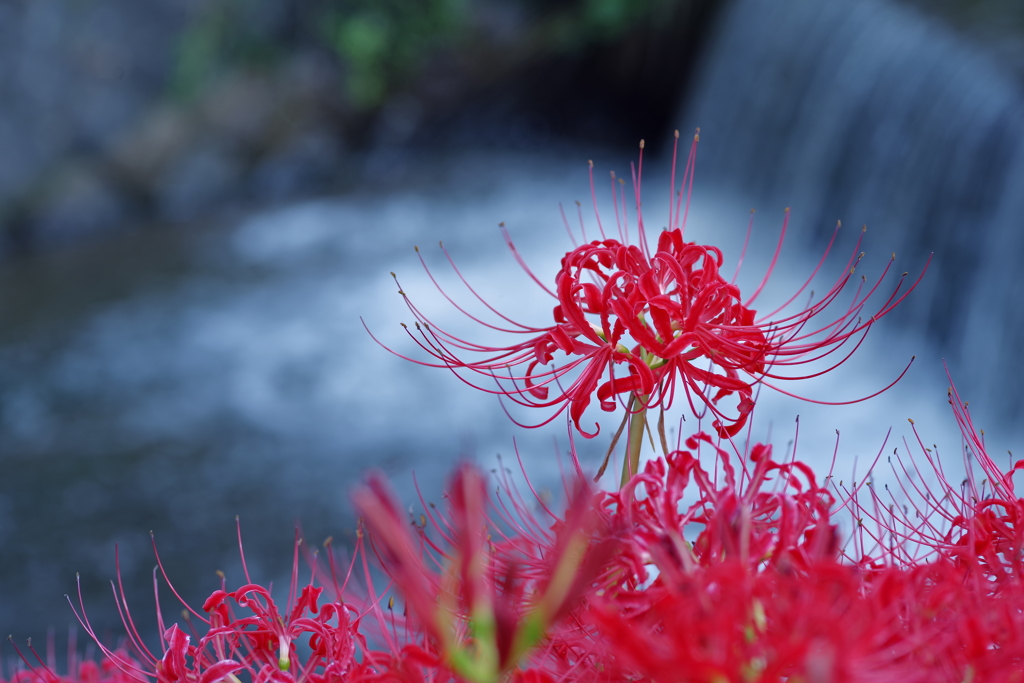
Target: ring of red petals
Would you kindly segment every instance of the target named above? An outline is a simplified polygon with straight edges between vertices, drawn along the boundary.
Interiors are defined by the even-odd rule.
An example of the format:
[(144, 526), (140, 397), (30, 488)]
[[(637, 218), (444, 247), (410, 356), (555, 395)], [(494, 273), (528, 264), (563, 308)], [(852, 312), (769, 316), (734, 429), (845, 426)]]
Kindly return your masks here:
[[(533, 427), (547, 424), (566, 408), (579, 433), (595, 437), (580, 423), (595, 397), (603, 411), (614, 411), (619, 403), (631, 411), (671, 406), (678, 391), (683, 393), (693, 414), (713, 413), (714, 427), (721, 436), (733, 436), (743, 428), (753, 407), (755, 386), (764, 384), (792, 397), (774, 382), (819, 376), (844, 363), (858, 347), (871, 326), (905, 298), (927, 270), (905, 289), (905, 272), (888, 297), (871, 314), (864, 309), (889, 272), (891, 259), (871, 286), (863, 277), (844, 308), (839, 299), (860, 260), (861, 235), (840, 275), (821, 299), (794, 306), (820, 271), (835, 241), (836, 233), (812, 273), (790, 298), (766, 315), (758, 315), (753, 307), (776, 267), (788, 224), (788, 210), (771, 264), (753, 295), (743, 298), (736, 283), (740, 268), (730, 280), (721, 273), (725, 257), (717, 247), (687, 242), (685, 236), (698, 136), (694, 137), (681, 185), (676, 188), (674, 151), (669, 226), (660, 233), (653, 253), (645, 230), (640, 199), (643, 144), (639, 164), (632, 170), (636, 217), (635, 242), (631, 241), (625, 190), (611, 182), (618, 238), (607, 237), (598, 210), (591, 165), (591, 190), (601, 239), (588, 242), (581, 212), (579, 229), (585, 240), (564, 256), (552, 290), (527, 267), (502, 223), (502, 232), (512, 254), (534, 282), (556, 299), (552, 325), (539, 327), (520, 324), (491, 307), (462, 276), (448, 252), (444, 252), (455, 273), (479, 303), (501, 319), (493, 324), (471, 313), (443, 289), (420, 254), (421, 263), (440, 293), (465, 316), (491, 330), (521, 338), (503, 347), (473, 343), (448, 332), (434, 323), (399, 289), (416, 321), (413, 330), (405, 329), (431, 360), (424, 360), (388, 350), (421, 365), (448, 368), (469, 385), (521, 405), (554, 409), (551, 415)], [(800, 375), (790, 369), (811, 363), (819, 365)], [(735, 407), (729, 410), (720, 403), (727, 397), (735, 397)], [(474, 374), (487, 378), (491, 384), (477, 383)], [(880, 392), (841, 403), (860, 402)]]

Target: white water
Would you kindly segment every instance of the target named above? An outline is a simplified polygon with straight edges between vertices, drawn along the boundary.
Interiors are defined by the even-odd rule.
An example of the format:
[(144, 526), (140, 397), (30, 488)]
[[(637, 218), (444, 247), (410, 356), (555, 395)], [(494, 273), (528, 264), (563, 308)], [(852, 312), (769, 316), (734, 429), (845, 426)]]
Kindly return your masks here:
[(1018, 303), (1024, 284), (1019, 262), (1024, 250), (1024, 149), (1024, 103), (1020, 84), (979, 46), (968, 44), (942, 24), (896, 4), (879, 0), (778, 0), (736, 0), (724, 16), (684, 118), (688, 126), (701, 126), (706, 143), (703, 168), (709, 183), (748, 195), (758, 207), (774, 211), (792, 205), (799, 239), (821, 244), (838, 218), (849, 226), (868, 225), (871, 250), (895, 251), (906, 269), (915, 270), (930, 251), (936, 256), (921, 289), (899, 316), (911, 334), (923, 335), (950, 362), (956, 381), (1008, 427), (1024, 405), (1018, 382), (1004, 381), (1024, 371), (1019, 349), (1024, 342), (1024, 319)]

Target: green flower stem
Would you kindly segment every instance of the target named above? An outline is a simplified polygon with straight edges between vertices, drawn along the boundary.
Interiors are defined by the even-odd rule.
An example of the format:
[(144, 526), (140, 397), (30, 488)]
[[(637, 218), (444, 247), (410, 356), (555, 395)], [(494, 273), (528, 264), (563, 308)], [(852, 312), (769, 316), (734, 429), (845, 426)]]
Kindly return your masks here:
[(590, 540), (581, 530), (577, 530), (572, 535), (563, 552), (541, 599), (526, 616), (518, 628), (513, 641), (510, 660), (514, 665), (526, 656), (546, 634), (553, 620), (568, 600)]
[(640, 456), (646, 425), (646, 419), (648, 396), (634, 395), (629, 420), (629, 427), (626, 457), (624, 459), (621, 485), (624, 486), (639, 469)]
[(453, 637), (444, 645), (448, 662), (452, 669), (462, 678), (471, 683), (498, 683), (501, 677), (497, 643), (497, 624), (489, 601), (479, 601), (471, 613), (469, 622), (470, 642), (465, 646), (457, 643)]

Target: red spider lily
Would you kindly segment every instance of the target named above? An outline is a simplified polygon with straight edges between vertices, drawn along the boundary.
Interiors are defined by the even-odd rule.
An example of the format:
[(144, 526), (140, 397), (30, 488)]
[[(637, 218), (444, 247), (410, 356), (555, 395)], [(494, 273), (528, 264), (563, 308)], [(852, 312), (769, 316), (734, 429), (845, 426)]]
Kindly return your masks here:
[[(315, 585), (312, 579), (299, 590), (298, 563), (300, 540), (295, 545), (292, 577), (285, 609), (280, 609), (267, 588), (251, 580), (242, 554), (246, 583), (235, 590), (227, 590), (223, 576), (221, 588), (213, 592), (198, 611), (182, 600), (167, 578), (157, 553), (158, 569), (185, 609), (186, 627), (165, 624), (157, 598), (158, 629), (162, 635), (160, 652), (154, 652), (145, 644), (128, 610), (119, 570), (114, 596), (125, 627), (131, 656), (124, 650), (111, 650), (100, 641), (87, 618), (79, 590), (79, 608), (74, 611), (80, 622), (124, 680), (164, 683), (240, 683), (243, 678), (255, 683), (329, 683), (383, 681), (423, 682), (451, 680), (436, 653), (432, 653), (411, 630), (398, 637), (393, 620), (385, 615), (378, 598), (367, 599), (348, 585), (358, 557), (362, 557), (367, 581), (371, 582), (360, 533), (351, 564), (341, 580), (332, 556), (329, 586), (334, 589), (334, 600), (322, 601), (324, 587)], [(373, 634), (385, 649), (372, 648), (366, 634)], [(153, 577), (156, 592), (157, 572)]]
[[(686, 439), (686, 450), (678, 450), (651, 461), (618, 492), (602, 494), (600, 507), (630, 531), (631, 552), (653, 558), (660, 567), (671, 560), (682, 572), (727, 561), (755, 568), (767, 564), (804, 567), (817, 561), (837, 559), (839, 551), (838, 531), (831, 518), (834, 499), (806, 464), (798, 461), (780, 463), (773, 459), (771, 445), (755, 444), (747, 453), (731, 452), (703, 432)], [(691, 532), (702, 529), (692, 544), (684, 539), (683, 530)], [(709, 450), (713, 453), (711, 473), (703, 465)]]
[(908, 569), (892, 567), (871, 575), (833, 560), (817, 561), (803, 568), (768, 566), (756, 573), (740, 562), (726, 560), (685, 572), (672, 571), (672, 565), (657, 565), (667, 570), (644, 590), (596, 597), (589, 613), (610, 655), (604, 664), (623, 680), (708, 682), (729, 681), (795, 681), (845, 683), (858, 681), (957, 682), (968, 680), (1018, 680), (1024, 669), (1024, 632), (1020, 611), (1024, 604), (1024, 594), (1019, 590), (998, 600), (977, 594), (964, 583), (962, 573), (947, 560)]
[[(966, 404), (952, 385), (949, 390), (949, 402), (966, 443), (964, 451), (967, 476), (959, 490), (953, 487), (943, 478), (947, 490), (945, 498), (956, 503), (966, 514), (959, 514), (950, 521), (951, 529), (944, 539), (945, 544), (953, 543), (956, 547), (947, 549), (948, 554), (970, 561), (976, 560), (980, 569), (997, 590), (1008, 583), (1017, 586), (1024, 580), (1024, 500), (1016, 496), (1012, 475), (1024, 468), (1024, 460), (1019, 460), (1005, 473), (998, 467), (985, 448), (983, 434), (975, 428)], [(985, 477), (979, 486), (974, 469), (970, 465), (970, 455), (977, 461)]]
[[(989, 528), (986, 544), (964, 544), (948, 538), (927, 561), (908, 561), (897, 553), (881, 563), (850, 557), (840, 544), (836, 513), (860, 505), (856, 485), (838, 501), (802, 462), (775, 462), (770, 447), (759, 443), (743, 451), (718, 445), (705, 433), (687, 439), (686, 448), (650, 462), (618, 492), (602, 494), (600, 509), (623, 529), (616, 582), (591, 596), (587, 615), (599, 631), (593, 636), (606, 647), (602, 665), (620, 680), (683, 681), (916, 681), (1013, 680), (1024, 672), (1024, 581), (1012, 571), (1017, 560), (1007, 550), (1005, 530), (1015, 528), (1003, 517), (1001, 545), (993, 541), (985, 501), (963, 507), (964, 517), (950, 517), (953, 529)], [(928, 527), (904, 530), (909, 543), (931, 543)], [(986, 471), (1012, 490), (993, 463)], [(988, 564), (1000, 568), (999, 578)]]
[[(595, 521), (586, 487), (578, 487), (565, 517), (548, 534), (507, 536), (501, 541), (488, 533), (490, 507), (483, 477), (474, 466), (462, 465), (451, 480), (448, 498), (450, 503), (448, 519), (430, 513), (430, 522), (441, 543), (431, 540), (426, 531), (427, 517), (415, 537), (382, 479), (374, 476), (353, 498), (370, 531), (380, 559), (406, 601), (409, 609), (444, 654), (445, 661), (461, 678), (476, 682), (498, 681), (506, 672), (521, 681), (544, 681), (577, 667), (590, 646), (556, 624), (584, 595), (606, 561), (611, 548), (604, 533), (592, 528)], [(524, 533), (524, 522), (510, 519)], [(428, 566), (429, 562), (439, 565), (439, 572)], [(546, 637), (549, 645), (537, 648)]]
[[(903, 455), (897, 448), (890, 458), (897, 482), (895, 490), (871, 491), (867, 500), (853, 499), (852, 513), (861, 521), (860, 532), (874, 548), (874, 564), (897, 564), (912, 566), (940, 557), (954, 559), (968, 569), (981, 575), (990, 590), (996, 591), (1005, 585), (1019, 585), (1024, 579), (1024, 500), (1016, 495), (1012, 476), (1024, 467), (1024, 460), (1017, 460), (1005, 473), (987, 452), (983, 433), (974, 426), (967, 404), (951, 384), (947, 397), (963, 439), (964, 478), (957, 484), (945, 470), (937, 450), (926, 447), (911, 419), (915, 441), (913, 449), (906, 441)], [(934, 483), (919, 475), (931, 471), (934, 475)]]
[[(74, 634), (69, 635), (68, 652), (67, 675), (60, 675), (56, 671), (53, 637), (48, 638), (45, 661), (33, 646), (30, 638), (27, 644), (27, 649), (34, 659), (34, 664), (14, 642), (13, 637), (7, 637), (15, 649), (23, 667), (18, 669), (5, 679), (0, 674), (0, 680), (9, 683), (129, 683), (135, 681), (111, 660), (106, 658), (98, 662), (88, 658), (79, 660)], [(130, 662), (134, 661), (130, 654), (122, 648), (114, 651), (121, 660)]]
[[(503, 473), (497, 498), (488, 497), (484, 478), (476, 468), (463, 464), (451, 480), (447, 515), (426, 506), (418, 522), (402, 511), (378, 476), (355, 494), (377, 556), (406, 603), (402, 615), (376, 591), (361, 531), (350, 566), (339, 570), (331, 556), (328, 580), (299, 586), (297, 544), (287, 602), (281, 609), (266, 588), (250, 580), (231, 592), (223, 583), (184, 626), (158, 623), (164, 637), (159, 654), (145, 649), (117, 582), (114, 592), (129, 635), (125, 650), (106, 649), (110, 683), (151, 680), (161, 683), (344, 683), (655, 681), (943, 682), (1024, 680), (1024, 580), (1018, 571), (1017, 516), (1012, 482), (986, 454), (976, 458), (992, 482), (951, 487), (940, 469), (940, 489), (922, 492), (927, 518), (916, 527), (896, 525), (904, 545), (931, 548), (931, 555), (913, 556), (904, 550), (872, 555), (862, 538), (851, 553), (841, 546), (836, 514), (849, 509), (862, 516), (853, 538), (867, 534), (872, 522), (887, 523), (864, 499), (871, 486), (824, 485), (806, 465), (792, 458), (776, 460), (771, 447), (697, 433), (668, 455), (651, 461), (619, 491), (591, 493), (582, 483), (571, 488), (566, 514), (556, 516), (535, 493), (541, 512), (534, 514)], [(953, 406), (973, 452), (985, 449), (964, 406), (951, 388)], [(39, 668), (20, 676), (19, 683), (56, 683)], [(355, 590), (349, 577), (361, 561), (366, 591)], [(83, 610), (82, 625), (95, 637)]]
[[(872, 325), (901, 301), (920, 279), (903, 291), (906, 275), (871, 315), (864, 309), (887, 275), (891, 261), (870, 287), (863, 278), (845, 308), (838, 302), (859, 261), (860, 238), (837, 280), (820, 300), (793, 305), (814, 279), (831, 249), (836, 234), (806, 282), (783, 304), (760, 316), (753, 307), (776, 266), (788, 223), (788, 211), (770, 267), (752, 295), (744, 297), (735, 283), (739, 272), (728, 280), (721, 272), (725, 260), (719, 248), (685, 241), (684, 230), (689, 209), (697, 141), (695, 135), (680, 186), (675, 186), (675, 149), (668, 226), (652, 244), (645, 230), (640, 197), (643, 143), (639, 162), (632, 172), (637, 226), (630, 228), (625, 190), (612, 184), (618, 237), (607, 236), (598, 211), (591, 164), (591, 190), (601, 239), (588, 242), (580, 213), (583, 242), (564, 256), (552, 288), (527, 268), (502, 224), (507, 246), (531, 278), (556, 300), (552, 324), (539, 326), (520, 324), (490, 307), (463, 278), (446, 250), (445, 256), (474, 297), (501, 320), (493, 324), (471, 314), (446, 293), (426, 269), (444, 297), (471, 319), (492, 330), (519, 337), (507, 346), (483, 345), (464, 340), (432, 323), (399, 289), (414, 316), (416, 333), (405, 329), (432, 360), (411, 359), (420, 364), (451, 369), (468, 384), (523, 405), (554, 409), (543, 425), (565, 410), (581, 434), (595, 436), (580, 424), (595, 395), (602, 410), (612, 411), (622, 402), (633, 415), (652, 407), (670, 407), (678, 391), (683, 393), (694, 414), (710, 409), (720, 435), (735, 435), (743, 427), (754, 404), (753, 387), (761, 382), (776, 389), (774, 382), (818, 376), (843, 363), (859, 345)], [(820, 362), (830, 366), (798, 376), (786, 371), (803, 364)], [(736, 409), (728, 413), (719, 402), (735, 395)], [(472, 375), (486, 376), (494, 385), (478, 385)], [(827, 321), (818, 320), (835, 310)]]
[[(1024, 681), (1024, 528), (1024, 501), (1016, 496), (1012, 474), (1024, 468), (1024, 461), (1016, 461), (1004, 472), (987, 452), (982, 431), (975, 428), (967, 404), (952, 385), (947, 395), (963, 439), (964, 478), (958, 483), (942, 462), (937, 448), (927, 448), (912, 421), (914, 440), (895, 450), (890, 458), (897, 484), (879, 491), (873, 486), (859, 487), (843, 501), (856, 520), (854, 539), (859, 539), (860, 559), (856, 561), (867, 583), (890, 596), (904, 594), (903, 601), (915, 598), (919, 604), (902, 610), (906, 618), (928, 623), (936, 634), (928, 655), (941, 665), (931, 680)], [(905, 587), (900, 583), (919, 575), (927, 576), (924, 584)]]

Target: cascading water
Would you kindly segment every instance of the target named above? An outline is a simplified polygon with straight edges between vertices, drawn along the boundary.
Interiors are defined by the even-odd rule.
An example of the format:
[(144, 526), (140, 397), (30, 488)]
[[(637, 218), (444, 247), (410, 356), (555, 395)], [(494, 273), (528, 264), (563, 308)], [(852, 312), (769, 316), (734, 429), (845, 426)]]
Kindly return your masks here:
[(1024, 342), (1024, 316), (1016, 312), (1024, 288), (1024, 190), (1024, 104), (1020, 84), (985, 55), (939, 23), (902, 7), (876, 0), (737, 0), (724, 12), (683, 120), (702, 129), (704, 144), (699, 170), (704, 180), (747, 195), (761, 208), (793, 207), (794, 222), (807, 241), (821, 242), (839, 219), (852, 227), (868, 226), (871, 251), (895, 249), (900, 270), (914, 270), (931, 251), (936, 256), (921, 287), (897, 316), (922, 332), (948, 358), (956, 380), (1011, 419), (1024, 410), (1024, 397), (1015, 384), (999, 380), (1024, 371), (1019, 349)]

